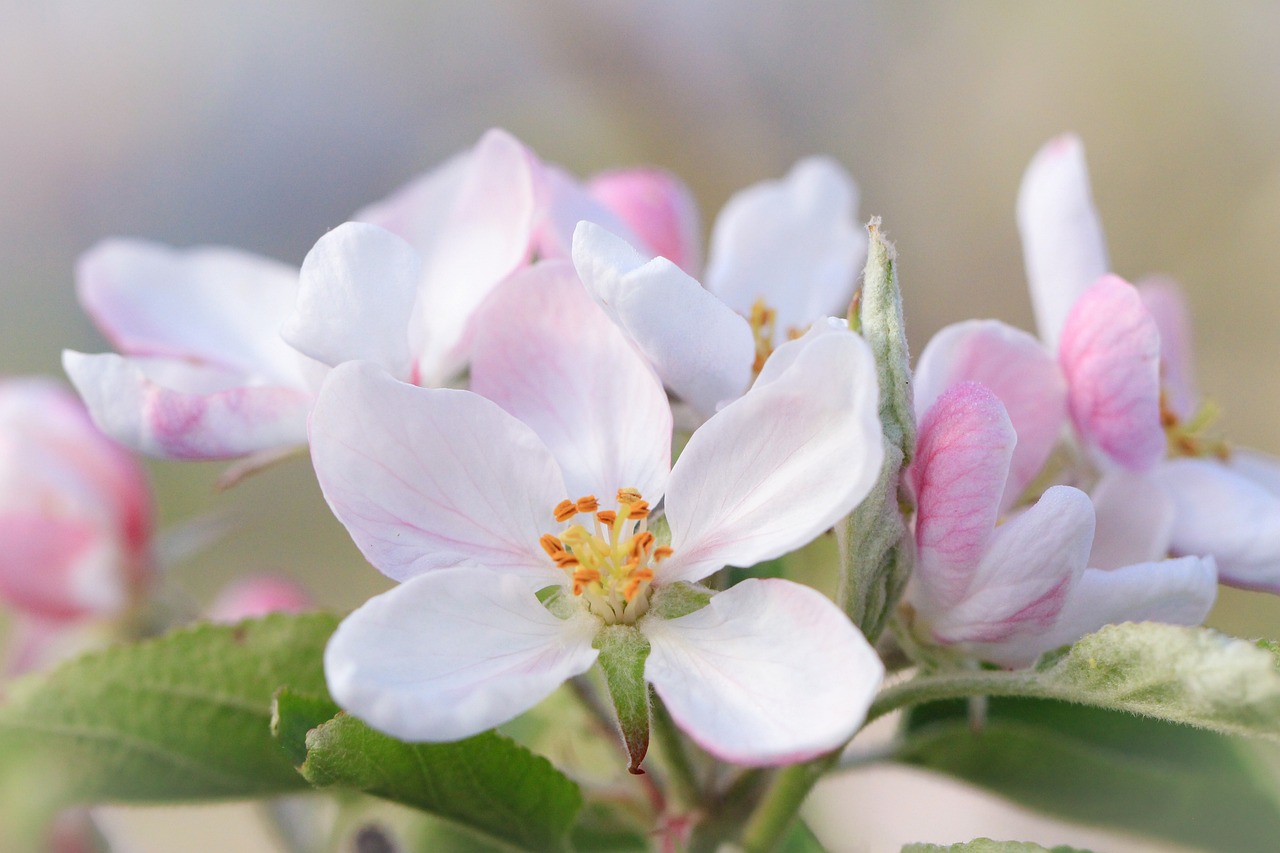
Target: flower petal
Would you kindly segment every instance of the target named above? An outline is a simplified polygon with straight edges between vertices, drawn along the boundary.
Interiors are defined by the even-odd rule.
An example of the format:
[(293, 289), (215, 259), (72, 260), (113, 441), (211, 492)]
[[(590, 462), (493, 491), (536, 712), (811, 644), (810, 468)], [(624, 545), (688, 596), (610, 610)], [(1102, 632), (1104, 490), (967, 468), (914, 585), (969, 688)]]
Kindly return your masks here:
[(1017, 437), (1001, 508), (1009, 509), (1041, 470), (1058, 440), (1066, 418), (1066, 384), (1058, 365), (1037, 339), (1022, 331), (995, 320), (974, 320), (950, 325), (934, 335), (921, 354), (913, 378), (915, 409), (920, 420), (946, 389), (964, 380), (982, 384), (1001, 399)]
[(1173, 501), (1155, 478), (1146, 474), (1136, 474), (1122, 470), (1115, 470), (1105, 473), (1090, 495), (1095, 507), (1097, 525), (1088, 566), (1101, 569), (1113, 569), (1134, 564), (1155, 561), (1168, 556), (1175, 519), (1175, 509)]
[(206, 363), (253, 377), (258, 383), (302, 386), (297, 355), (279, 338), (278, 327), (294, 303), (298, 285), (298, 271), (273, 260), (229, 249), (207, 247), (180, 251), (158, 244), (133, 240), (107, 240), (82, 256), (77, 266), (77, 293), (84, 308), (118, 349), (128, 355), (174, 358)]
[(969, 594), (973, 572), (992, 538), (1017, 438), (1000, 400), (983, 385), (966, 381), (946, 389), (920, 422), (916, 453), (907, 475), (917, 500), (916, 538), (918, 553), (912, 594), (915, 607), (929, 618), (958, 604)]
[(583, 223), (575, 230), (573, 254), (575, 266), (587, 290), (648, 360), (667, 387), (705, 415), (713, 414), (718, 404), (739, 397), (750, 384), (755, 345), (748, 322), (717, 299), (665, 257), (647, 261), (622, 239), (593, 223)]
[(749, 579), (713, 597), (706, 607), (675, 620), (647, 619), (640, 626), (652, 645), (644, 672), (677, 724), (701, 746), (721, 760), (748, 765), (775, 765), (799, 762), (838, 748), (857, 731), (883, 677), (883, 665), (869, 644), (837, 607), (815, 590), (783, 580)]
[(306, 441), (306, 419), (312, 395), (294, 386), (250, 385), (246, 377), (211, 367), (204, 367), (179, 360), (124, 358), (114, 354), (90, 355), (65, 350), (62, 365), (102, 431), (136, 451), (162, 459), (231, 459), (264, 450), (300, 445)]
[(608, 502), (619, 488), (635, 487), (655, 505), (663, 492), (671, 458), (672, 418), (665, 391), (645, 362), (584, 290), (570, 262), (551, 260), (520, 271), (503, 283), (478, 313), (470, 387), (534, 429), (559, 462), (568, 490), (566, 499), (593, 494)]
[(668, 484), (666, 508), (675, 554), (660, 566), (659, 575), (665, 582), (700, 579), (726, 565), (747, 567), (788, 552), (812, 540), (853, 509), (866, 496), (880, 472), (884, 450), (877, 410), (878, 394), (873, 358), (866, 342), (850, 331), (812, 335), (785, 345), (796, 351), (782, 354), (792, 363), (777, 377), (726, 406), (695, 432), (673, 469)]
[(1160, 418), (1160, 339), (1158, 329), (1136, 289), (1117, 276), (1104, 276), (1081, 296), (1070, 313), (1063, 329), (1059, 360), (1068, 382), (1068, 406), (1074, 425), (1086, 441), (1119, 465), (1135, 472), (1149, 469), (1165, 455), (1166, 440)]
[(470, 317), (494, 286), (530, 258), (540, 166), (528, 148), (502, 130), (489, 130), (473, 148), (414, 181), (384, 201), (359, 211), (353, 218), (381, 226), (405, 239), (422, 256), (424, 269), (410, 343), (418, 353), (418, 377), (421, 384), (440, 385), (465, 364)]
[(1182, 625), (1201, 625), (1211, 609), (1217, 595), (1217, 574), (1212, 557), (1189, 557), (1142, 563), (1109, 570), (1091, 568), (1085, 571), (1070, 592), (1055, 624), (1045, 632), (1027, 640), (1023, 659), (1027, 664), (1043, 653), (1074, 642), (1106, 625), (1127, 622), (1151, 621)]
[(1190, 320), (1185, 299), (1178, 285), (1171, 279), (1161, 276), (1144, 278), (1137, 286), (1145, 307), (1152, 317), (1159, 331), (1161, 351), (1161, 379), (1166, 401), (1174, 413), (1183, 419), (1191, 418), (1200, 400), (1194, 381), (1193, 340)]
[(469, 566), (419, 576), (365, 603), (342, 622), (325, 648), (324, 667), (330, 692), (340, 706), (380, 731), (408, 741), (451, 741), (474, 735), (507, 721), (537, 704), (568, 678), (588, 670), (598, 654), (590, 645), (600, 623), (583, 610), (566, 621), (553, 616), (520, 578)]
[(632, 245), (641, 245), (641, 237), (631, 231), (629, 223), (598, 199), (574, 176), (554, 165), (544, 165), (542, 173), (541, 194), (541, 219), (536, 230), (535, 245), (539, 257), (560, 259), (571, 257), (575, 231), (579, 222), (586, 221), (602, 227)]
[(962, 643), (992, 662), (1015, 666), (1024, 659), (1026, 638), (1042, 633), (1055, 622), (1069, 592), (1086, 567), (1094, 530), (1094, 511), (1086, 494), (1071, 487), (1057, 486), (1049, 488), (1034, 506), (997, 529), (989, 548), (973, 571), (967, 598), (931, 620), (933, 636), (943, 643)]
[(538, 545), (539, 537), (554, 524), (553, 507), (568, 494), (552, 454), (530, 429), (478, 394), (450, 389), (425, 389), (399, 382), (369, 362), (348, 362), (334, 369), (320, 392), (310, 423), (313, 464), (325, 498), (367, 559), (388, 576), (401, 581), (430, 570), (467, 563), (548, 578), (548, 583), (564, 579)]
[(1017, 221), (1021, 236), (1030, 292), (1040, 335), (1052, 351), (1056, 350), (1063, 326), (1072, 307), (1083, 292), (1110, 268), (1102, 227), (1092, 199), (1082, 143), (1076, 135), (1066, 134), (1050, 141), (1037, 152), (1023, 178), (1017, 201)]
[(1215, 557), (1221, 581), (1232, 586), (1280, 592), (1280, 496), (1250, 478), (1219, 462), (1200, 459), (1177, 459), (1162, 464), (1154, 473), (1174, 502), (1176, 514), (1170, 548), (1175, 554), (1208, 555)]
[(651, 168), (635, 168), (610, 171), (596, 175), (588, 182), (588, 192), (621, 219), (653, 254), (667, 258), (691, 276), (697, 277), (701, 270), (701, 229), (697, 205), (689, 189), (679, 178), (664, 170)]
[(338, 226), (321, 238), (303, 260), (297, 304), (279, 332), (286, 342), (309, 357), (331, 367), (349, 360), (369, 360), (381, 365), (396, 378), (410, 380), (412, 361), (407, 334), (423, 266), (417, 253), (401, 238), (375, 225), (351, 222)]
[(777, 328), (782, 332), (805, 329), (819, 317), (845, 314), (866, 256), (867, 235), (855, 220), (859, 192), (847, 172), (836, 161), (823, 157), (811, 157), (797, 162), (783, 180), (761, 182), (734, 195), (719, 214), (712, 235), (706, 277), (707, 288), (740, 314), (747, 317), (758, 298), (777, 311)]

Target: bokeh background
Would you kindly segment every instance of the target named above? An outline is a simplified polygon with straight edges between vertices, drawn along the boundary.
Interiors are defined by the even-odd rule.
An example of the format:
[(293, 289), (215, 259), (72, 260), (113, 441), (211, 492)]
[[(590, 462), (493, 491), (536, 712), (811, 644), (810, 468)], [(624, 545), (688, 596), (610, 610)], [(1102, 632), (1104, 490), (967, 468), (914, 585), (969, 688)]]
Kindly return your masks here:
[[(655, 163), (683, 175), (702, 205), (705, 225), (734, 189), (783, 174), (801, 155), (828, 152), (848, 166), (862, 190), (861, 215), (880, 214), (899, 250), (909, 329), (917, 351), (940, 326), (964, 317), (992, 317), (1031, 326), (1012, 205), (1022, 170), (1040, 143), (1068, 128), (1084, 139), (1115, 268), (1129, 279), (1160, 270), (1182, 282), (1195, 309), (1201, 385), (1223, 410), (1222, 432), (1236, 442), (1280, 454), (1280, 335), (1280, 6), (1267, 2), (871, 2), (460, 0), (351, 3), (328, 0), (226, 0), (201, 4), (148, 0), (0, 0), (0, 373), (59, 373), (60, 350), (108, 348), (75, 305), (72, 268), (78, 255), (102, 237), (127, 234), (177, 244), (227, 244), (296, 264), (324, 231), (498, 124), (579, 175), (618, 165)], [(230, 575), (249, 570), (287, 572), (309, 585), (324, 604), (347, 609), (385, 586), (325, 510), (305, 459), (297, 459), (219, 495), (212, 490), (220, 465), (152, 465), (165, 522), (224, 512), (235, 526), (224, 543), (174, 568), (174, 578), (194, 600), (207, 600)], [(829, 838), (835, 850), (895, 850), (905, 840), (957, 841), (980, 835), (1108, 846), (1106, 841), (903, 771), (856, 774), (817, 802), (860, 827), (861, 842)], [(218, 811), (186, 810), (181, 841), (171, 814), (120, 813), (144, 850), (188, 849), (189, 829), (212, 834), (211, 849), (254, 849), (249, 841), (219, 842), (218, 831), (241, 832)], [(1280, 600), (1229, 592), (1214, 615), (1214, 623), (1245, 636), (1280, 635)]]

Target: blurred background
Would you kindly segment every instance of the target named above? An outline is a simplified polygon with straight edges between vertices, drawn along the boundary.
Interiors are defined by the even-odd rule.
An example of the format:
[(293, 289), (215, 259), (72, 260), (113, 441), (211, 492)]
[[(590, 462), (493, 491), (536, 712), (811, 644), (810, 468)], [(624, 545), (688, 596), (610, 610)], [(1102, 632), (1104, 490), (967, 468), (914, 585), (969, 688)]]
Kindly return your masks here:
[[(939, 326), (968, 317), (995, 317), (1030, 328), (1031, 319), (1012, 207), (1022, 170), (1048, 137), (1072, 129), (1084, 140), (1116, 271), (1131, 279), (1160, 270), (1182, 282), (1195, 311), (1201, 386), (1223, 409), (1222, 432), (1235, 442), (1280, 454), (1280, 334), (1280, 6), (1267, 2), (894, 3), (545, 0), (538, 3), (462, 0), (349, 3), (326, 0), (176, 4), (161, 0), (0, 0), (0, 372), (57, 374), (63, 347), (95, 352), (108, 348), (76, 306), (72, 273), (77, 256), (103, 237), (126, 234), (180, 245), (227, 244), (297, 264), (317, 238), (356, 210), (474, 141), (488, 126), (504, 126), (546, 158), (582, 175), (613, 166), (651, 163), (681, 174), (702, 204), (704, 227), (736, 188), (784, 173), (799, 156), (827, 152), (848, 166), (862, 190), (861, 216), (880, 215), (898, 247), (908, 326), (917, 352)], [(225, 511), (237, 524), (229, 540), (175, 569), (175, 580), (204, 601), (230, 576), (249, 570), (291, 573), (328, 605), (346, 610), (385, 586), (327, 513), (304, 458), (251, 478), (228, 494), (213, 493), (219, 465), (152, 465), (165, 522)], [(1022, 812), (895, 770), (888, 775), (856, 774), (835, 801), (866, 842), (830, 841), (834, 850), (888, 850), (907, 840), (958, 841), (979, 835), (1086, 844), (1092, 837), (1052, 823), (1027, 830)], [(1280, 635), (1280, 600), (1227, 592), (1214, 623), (1244, 636)], [(945, 815), (891, 814), (884, 802), (947, 794), (966, 823), (945, 823)], [(139, 849), (171, 850), (147, 813), (122, 816), (155, 835)]]

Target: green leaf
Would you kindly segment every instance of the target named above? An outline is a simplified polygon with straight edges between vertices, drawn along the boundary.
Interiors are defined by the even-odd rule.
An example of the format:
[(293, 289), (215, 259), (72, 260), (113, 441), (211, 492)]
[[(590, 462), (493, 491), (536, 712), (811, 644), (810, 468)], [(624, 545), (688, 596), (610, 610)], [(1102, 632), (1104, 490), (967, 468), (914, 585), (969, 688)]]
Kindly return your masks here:
[[(519, 849), (537, 851), (567, 849), (565, 841), (582, 801), (578, 786), (553, 767), (550, 762), (492, 731), (454, 743), (406, 744), (371, 729), (353, 717), (343, 714), (311, 730), (306, 736), (307, 758), (299, 769), (306, 779), (319, 787), (340, 787), (358, 790), (444, 817)], [(282, 719), (281, 730), (296, 730), (296, 724)]]
[(965, 701), (939, 702), (912, 710), (905, 745), (896, 758), (901, 761), (942, 772), (995, 792), (1014, 801), (1069, 820), (1112, 827), (1213, 850), (1246, 853), (1274, 850), (1280, 831), (1280, 794), (1273, 771), (1259, 754), (1259, 745), (1188, 727), (1095, 708), (1044, 700), (992, 699), (981, 732), (972, 731)]
[(303, 694), (288, 688), (282, 688), (277, 693), (273, 702), (270, 723), (270, 731), (284, 750), (290, 761), (297, 767), (307, 759), (306, 737), (309, 732), (337, 716), (342, 710), (327, 696), (318, 696)]
[(1209, 629), (1150, 623), (1128, 623), (1110, 626), (1083, 638), (1062, 655), (1048, 659), (1036, 670), (1011, 672), (973, 671), (928, 675), (892, 686), (879, 694), (867, 716), (871, 720), (893, 709), (928, 701), (969, 696), (1015, 696), (1055, 699), (1135, 713), (1230, 734), (1243, 734), (1280, 740), (1280, 667), (1270, 646), (1232, 638)]
[(118, 801), (149, 802), (272, 795), (307, 787), (273, 739), (269, 729), (272, 695), (284, 683), (322, 695), (325, 690), (322, 663), (323, 646), (336, 626), (335, 616), (317, 614), (275, 615), (230, 626), (204, 624), (133, 645), (122, 645), (74, 660), (46, 674), (27, 677), (14, 683), (0, 711), (0, 778), (29, 772), (34, 764), (56, 788), (58, 803)]
[(970, 842), (951, 845), (938, 845), (922, 843), (910, 844), (903, 846), (901, 853), (1089, 853), (1089, 851), (1063, 846), (1048, 848), (1029, 842), (997, 841), (986, 838), (981, 838)]
[(778, 848), (778, 853), (827, 853), (826, 849), (808, 826), (802, 820), (795, 820)]
[(910, 381), (909, 355), (903, 320), (895, 248), (883, 238), (878, 217), (868, 224), (869, 250), (855, 317), (851, 311), (851, 326), (858, 328), (874, 354), (880, 392), (879, 416), (882, 428), (885, 456), (878, 480), (862, 503), (836, 529), (840, 547), (840, 583), (836, 601), (872, 643), (880, 635), (902, 594), (914, 564), (914, 541), (909, 535), (904, 516), (910, 500), (901, 486), (901, 474), (914, 451), (916, 428)]

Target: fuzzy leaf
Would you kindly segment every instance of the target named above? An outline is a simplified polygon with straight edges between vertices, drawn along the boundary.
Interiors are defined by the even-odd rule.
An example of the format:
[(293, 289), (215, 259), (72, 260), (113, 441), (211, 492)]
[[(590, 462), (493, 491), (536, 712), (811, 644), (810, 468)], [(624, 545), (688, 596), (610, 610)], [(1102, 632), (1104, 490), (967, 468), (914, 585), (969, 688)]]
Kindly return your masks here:
[(1280, 796), (1274, 765), (1267, 765), (1263, 746), (1197, 729), (1105, 710), (1045, 700), (991, 699), (983, 729), (973, 732), (964, 701), (940, 702), (912, 709), (901, 761), (939, 771), (1003, 795), (1013, 801), (1065, 819), (1144, 834), (1210, 850), (1252, 853), (1272, 850), (1280, 833)]
[(299, 772), (315, 786), (354, 789), (428, 812), (525, 851), (567, 850), (566, 839), (583, 799), (577, 786), (542, 757), (491, 731), (458, 742), (407, 744), (375, 731), (349, 715), (343, 714), (311, 730), (306, 736), (307, 757)]
[(338, 620), (328, 614), (277, 615), (229, 626), (203, 624), (133, 645), (122, 645), (79, 658), (45, 674), (30, 676), (13, 684), (0, 711), (0, 780), (36, 767), (57, 791), (59, 802), (146, 802), (264, 796), (304, 789), (306, 785), (271, 736), (269, 726), (273, 693), (284, 684), (323, 695), (322, 651)]
[(939, 845), (922, 843), (908, 844), (903, 847), (901, 853), (1089, 853), (1089, 851), (1063, 846), (1048, 848), (1029, 842), (997, 841), (986, 838), (981, 838), (970, 842), (950, 845)]
[(598, 661), (604, 673), (630, 760), (629, 771), (634, 774), (643, 774), (640, 766), (647, 752), (650, 738), (650, 703), (649, 686), (644, 677), (645, 663), (650, 651), (650, 645), (642, 633), (633, 626), (618, 624), (603, 629), (596, 638), (595, 646), (600, 652)]

